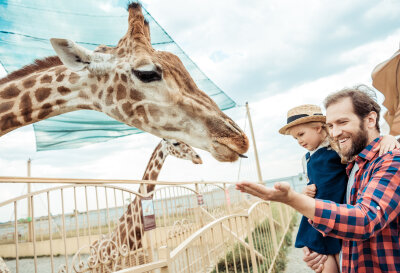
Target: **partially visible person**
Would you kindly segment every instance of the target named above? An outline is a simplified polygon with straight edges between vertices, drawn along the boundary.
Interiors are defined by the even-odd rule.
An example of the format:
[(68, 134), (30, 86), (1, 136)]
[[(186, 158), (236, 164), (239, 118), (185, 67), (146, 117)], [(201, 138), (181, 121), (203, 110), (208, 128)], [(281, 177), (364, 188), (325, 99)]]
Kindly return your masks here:
[[(287, 116), (287, 124), (278, 131), (284, 135), (290, 135), (304, 148), (308, 151), (303, 158), (303, 167), (308, 179), (308, 185), (314, 185), (315, 187), (306, 187), (303, 193), (312, 197), (329, 200), (339, 203), (343, 201), (347, 183), (346, 165), (342, 164), (340, 156), (332, 147), (325, 125), (326, 118), (322, 113), (321, 109), (316, 105), (306, 104), (308, 105), (301, 105), (289, 110)], [(325, 237), (318, 231), (312, 227), (307, 218), (303, 216), (300, 224), (295, 243), (295, 248), (302, 248), (306, 247), (312, 251), (321, 254), (327, 255), (327, 258), (323, 265), (322, 272), (327, 273), (335, 273), (339, 272), (339, 253), (341, 249), (341, 240), (331, 237)]]
[(341, 154), (349, 159), (354, 158), (348, 165), (347, 172), (350, 176), (346, 191), (346, 204), (340, 204), (332, 201), (317, 199), (295, 192), (287, 182), (276, 183), (273, 188), (267, 188), (257, 183), (243, 182), (237, 183), (236, 188), (241, 191), (257, 196), (265, 200), (278, 201), (289, 205), (311, 220), (312, 225), (324, 235), (343, 240), (341, 266), (342, 272), (400, 272), (400, 170), (400, 151), (397, 149), (380, 155), (376, 149), (382, 142), (379, 125), (380, 107), (369, 95), (357, 88), (343, 90), (329, 96), (325, 101), (327, 125), (334, 140), (338, 142)]
[[(339, 146), (330, 138), (325, 125), (326, 117), (323, 115), (320, 107), (316, 105), (307, 104), (295, 107), (289, 110), (287, 114), (287, 124), (278, 131), (284, 135), (290, 135), (297, 141), (299, 145), (308, 150), (302, 160), (304, 172), (306, 173), (308, 180), (308, 186), (304, 189), (303, 193), (311, 197), (329, 200), (339, 203), (343, 203), (347, 184), (348, 177), (346, 173), (346, 167), (347, 159), (341, 158), (337, 151)], [(330, 237), (324, 237), (320, 232), (313, 228), (306, 217), (303, 217), (296, 238), (295, 247), (300, 248), (304, 248), (304, 253), (310, 253), (310, 250), (317, 253), (327, 255), (320, 272), (339, 272), (339, 253), (341, 249), (341, 240)], [(393, 150), (396, 146), (400, 146), (394, 137), (389, 135), (382, 138), (382, 147), (380, 153), (385, 153), (388, 149)]]

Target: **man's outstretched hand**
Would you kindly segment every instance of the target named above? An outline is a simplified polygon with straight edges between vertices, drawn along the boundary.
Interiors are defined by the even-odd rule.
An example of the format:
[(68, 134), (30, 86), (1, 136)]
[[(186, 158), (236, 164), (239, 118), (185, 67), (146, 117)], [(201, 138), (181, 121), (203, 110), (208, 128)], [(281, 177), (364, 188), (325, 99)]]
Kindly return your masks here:
[(291, 188), (289, 183), (285, 182), (278, 182), (274, 184), (274, 187), (270, 188), (264, 186), (260, 184), (251, 182), (238, 182), (236, 185), (236, 189), (241, 191), (258, 197), (264, 200), (281, 202), (286, 204), (292, 207), (311, 220), (313, 220), (315, 215), (315, 199), (305, 195), (296, 192)]
[(268, 188), (260, 184), (251, 182), (238, 182), (236, 185), (236, 189), (241, 191), (258, 197), (264, 200), (275, 201), (286, 203), (290, 202), (291, 197), (292, 193), (292, 190), (289, 183), (285, 182), (279, 182), (275, 183), (273, 188)]

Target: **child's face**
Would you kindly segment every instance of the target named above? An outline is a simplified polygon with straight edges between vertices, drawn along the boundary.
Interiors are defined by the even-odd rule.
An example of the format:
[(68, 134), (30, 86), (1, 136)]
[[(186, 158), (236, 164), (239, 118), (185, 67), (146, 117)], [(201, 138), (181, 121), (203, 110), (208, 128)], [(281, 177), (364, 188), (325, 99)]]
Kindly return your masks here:
[(295, 126), (290, 129), (290, 134), (298, 141), (299, 145), (305, 148), (310, 151), (315, 150), (322, 142), (324, 137), (322, 133), (322, 128), (320, 127), (313, 127), (307, 124), (302, 124)]

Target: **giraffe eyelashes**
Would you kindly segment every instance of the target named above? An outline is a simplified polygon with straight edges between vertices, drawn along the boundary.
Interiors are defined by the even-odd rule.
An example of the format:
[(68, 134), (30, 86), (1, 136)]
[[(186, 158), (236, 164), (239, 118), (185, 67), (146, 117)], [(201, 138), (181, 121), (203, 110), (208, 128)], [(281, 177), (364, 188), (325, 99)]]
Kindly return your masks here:
[(149, 82), (158, 81), (162, 79), (162, 75), (161, 72), (154, 70), (148, 71), (144, 71), (136, 70), (132, 69), (133, 74), (140, 80), (143, 82), (147, 83)]
[(175, 146), (179, 146), (181, 144), (178, 142), (172, 144)]

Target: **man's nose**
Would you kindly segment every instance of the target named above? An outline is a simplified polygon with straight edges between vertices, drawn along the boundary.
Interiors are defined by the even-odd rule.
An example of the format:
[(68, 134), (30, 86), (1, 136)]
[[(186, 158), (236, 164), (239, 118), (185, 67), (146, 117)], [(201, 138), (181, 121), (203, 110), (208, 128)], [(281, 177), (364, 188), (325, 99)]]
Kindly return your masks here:
[(332, 126), (334, 127), (330, 128), (330, 131), (331, 137), (335, 138), (339, 137), (342, 133), (342, 130), (336, 126)]

